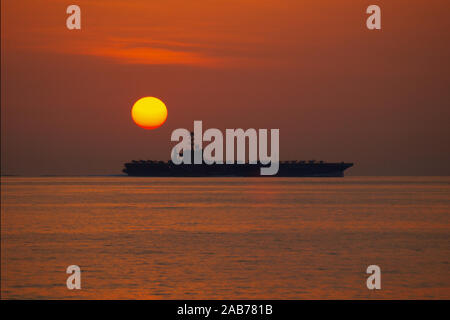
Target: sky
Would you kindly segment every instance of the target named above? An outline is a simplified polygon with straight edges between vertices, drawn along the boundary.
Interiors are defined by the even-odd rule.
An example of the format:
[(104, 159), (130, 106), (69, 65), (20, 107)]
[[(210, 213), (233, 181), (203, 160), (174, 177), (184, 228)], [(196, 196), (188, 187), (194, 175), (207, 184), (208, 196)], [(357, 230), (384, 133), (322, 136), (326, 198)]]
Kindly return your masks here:
[[(120, 1), (108, 0), (3, 0), (1, 6), (1, 174), (36, 175), (83, 175), (120, 174), (125, 161), (145, 159), (169, 160), (173, 144), (169, 136), (177, 128), (192, 129), (194, 120), (203, 120), (203, 128), (255, 128), (280, 129), (280, 159), (285, 160), (315, 160), (355, 162), (355, 166), (347, 172), (352, 175), (450, 175), (450, 169), (450, 38), (450, 3), (446, 0), (398, 0), (394, 1), (358, 0), (229, 0), (225, 1), (137, 0)], [(166, 123), (156, 130), (145, 130), (135, 125), (129, 114), (133, 103), (143, 96), (155, 96), (165, 102), (169, 113)], [(381, 7), (382, 29), (373, 31), (366, 29), (366, 8), (373, 3)], [(68, 30), (66, 9), (71, 3), (81, 7), (81, 30)]]

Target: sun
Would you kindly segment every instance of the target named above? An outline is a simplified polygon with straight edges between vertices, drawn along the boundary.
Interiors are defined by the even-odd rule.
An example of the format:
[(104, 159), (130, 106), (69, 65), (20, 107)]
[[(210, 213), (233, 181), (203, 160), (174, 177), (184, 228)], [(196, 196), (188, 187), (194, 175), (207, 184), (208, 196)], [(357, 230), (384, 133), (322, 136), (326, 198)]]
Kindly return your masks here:
[(161, 126), (166, 121), (168, 113), (165, 105), (160, 99), (153, 97), (143, 97), (134, 103), (131, 111), (131, 115), (133, 120), (136, 124), (142, 128), (147, 129), (155, 129)]

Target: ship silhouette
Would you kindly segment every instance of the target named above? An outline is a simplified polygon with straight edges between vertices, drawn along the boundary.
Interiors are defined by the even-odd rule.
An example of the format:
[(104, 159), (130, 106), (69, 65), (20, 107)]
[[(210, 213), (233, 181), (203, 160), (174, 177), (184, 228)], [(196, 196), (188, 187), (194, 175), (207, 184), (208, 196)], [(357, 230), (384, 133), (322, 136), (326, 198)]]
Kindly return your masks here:
[[(204, 163), (200, 164), (174, 164), (171, 160), (167, 161), (141, 160), (138, 161), (134, 160), (124, 164), (123, 172), (130, 176), (143, 177), (255, 177), (260, 176), (260, 168), (271, 165), (264, 165), (259, 162), (255, 164), (246, 163), (238, 164), (208, 164)], [(272, 176), (281, 177), (343, 177), (345, 170), (353, 166), (353, 163), (347, 163), (343, 162), (337, 163), (329, 163), (322, 161), (308, 160), (310, 161), (280, 161), (278, 173)], [(194, 159), (194, 154), (197, 152), (203, 153), (204, 151), (195, 146), (191, 138), (191, 149), (187, 151), (191, 152), (191, 159)]]

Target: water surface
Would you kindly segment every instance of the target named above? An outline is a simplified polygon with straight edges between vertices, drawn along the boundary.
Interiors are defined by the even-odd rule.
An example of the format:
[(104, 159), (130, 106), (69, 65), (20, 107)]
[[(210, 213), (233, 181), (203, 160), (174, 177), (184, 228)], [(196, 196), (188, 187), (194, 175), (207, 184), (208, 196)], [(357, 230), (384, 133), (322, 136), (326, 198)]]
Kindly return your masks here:
[[(107, 299), (301, 299), (398, 298), (402, 299), (433, 298), (450, 298), (450, 177), (376, 177), (316, 178), (138, 178), (121, 177), (39, 178), (2, 177), (1, 244), (1, 298), (52, 299), (58, 298)], [(382, 273), (382, 290), (371, 291), (366, 288), (366, 267), (372, 264), (380, 265)], [(82, 289), (70, 291), (66, 287), (66, 267), (73, 264), (80, 265), (82, 272)]]

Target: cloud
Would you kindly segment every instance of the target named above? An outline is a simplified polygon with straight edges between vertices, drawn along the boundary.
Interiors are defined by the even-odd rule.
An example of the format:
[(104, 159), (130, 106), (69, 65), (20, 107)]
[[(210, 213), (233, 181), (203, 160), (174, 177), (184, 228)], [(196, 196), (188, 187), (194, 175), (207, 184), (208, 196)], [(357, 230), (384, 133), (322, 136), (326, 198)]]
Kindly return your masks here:
[(131, 45), (126, 46), (115, 43), (114, 44), (107, 46), (88, 48), (83, 52), (79, 53), (113, 59), (121, 63), (154, 65), (167, 64), (196, 65), (205, 66), (213, 66), (225, 63), (221, 59), (207, 56), (202, 53), (147, 46)]

